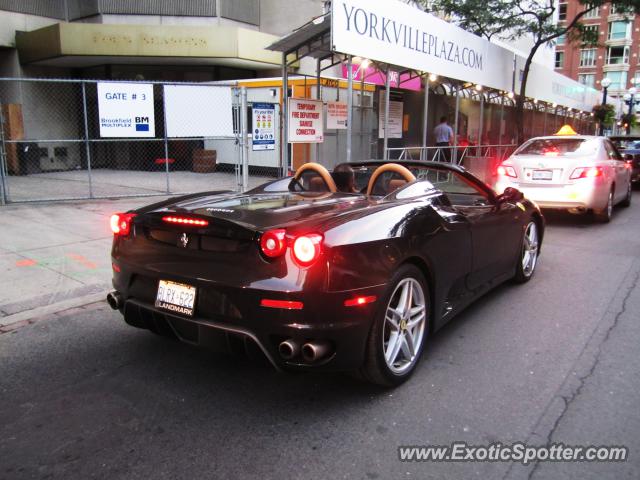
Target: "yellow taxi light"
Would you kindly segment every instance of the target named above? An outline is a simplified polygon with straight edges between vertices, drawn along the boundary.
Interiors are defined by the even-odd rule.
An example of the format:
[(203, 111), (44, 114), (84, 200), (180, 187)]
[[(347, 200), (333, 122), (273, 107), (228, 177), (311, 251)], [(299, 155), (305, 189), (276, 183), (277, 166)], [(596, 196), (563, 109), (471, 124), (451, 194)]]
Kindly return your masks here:
[(566, 124), (565, 123), (555, 135), (577, 135), (577, 133), (570, 125)]

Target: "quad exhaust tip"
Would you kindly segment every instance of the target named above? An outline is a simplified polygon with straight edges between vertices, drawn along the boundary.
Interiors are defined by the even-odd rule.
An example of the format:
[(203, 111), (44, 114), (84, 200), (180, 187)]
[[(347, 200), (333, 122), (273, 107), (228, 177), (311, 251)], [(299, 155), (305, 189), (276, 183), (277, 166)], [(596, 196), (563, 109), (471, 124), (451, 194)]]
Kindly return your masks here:
[(303, 359), (308, 362), (315, 362), (321, 359), (329, 354), (331, 348), (329, 343), (324, 341), (312, 341), (304, 344), (302, 347), (301, 351)]
[(292, 339), (287, 339), (279, 344), (278, 349), (280, 356), (285, 360), (291, 360), (301, 355), (303, 360), (309, 363), (313, 363), (321, 360), (329, 355), (331, 351), (331, 346), (329, 342), (323, 341), (311, 341), (304, 343), (301, 347), (299, 343)]
[(286, 360), (290, 360), (298, 355), (300, 349), (299, 344), (291, 339), (289, 339), (284, 341), (279, 344), (278, 350), (282, 358)]
[(107, 295), (106, 299), (110, 307), (114, 310), (118, 310), (121, 308), (122, 304), (122, 296), (119, 292), (115, 291), (111, 292)]

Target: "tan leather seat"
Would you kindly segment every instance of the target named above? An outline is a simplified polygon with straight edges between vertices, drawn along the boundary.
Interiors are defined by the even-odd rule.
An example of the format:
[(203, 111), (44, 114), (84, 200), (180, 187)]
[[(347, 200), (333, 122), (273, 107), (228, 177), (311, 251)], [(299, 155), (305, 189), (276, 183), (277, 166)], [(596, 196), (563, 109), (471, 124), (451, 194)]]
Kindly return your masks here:
[(327, 191), (327, 186), (324, 179), (321, 177), (317, 175), (314, 176), (309, 179), (309, 185), (308, 189), (309, 191), (318, 192), (323, 192)]
[(391, 180), (390, 180), (387, 186), (387, 194), (389, 194), (402, 187), (408, 183), (407, 180), (403, 179), (393, 179)]

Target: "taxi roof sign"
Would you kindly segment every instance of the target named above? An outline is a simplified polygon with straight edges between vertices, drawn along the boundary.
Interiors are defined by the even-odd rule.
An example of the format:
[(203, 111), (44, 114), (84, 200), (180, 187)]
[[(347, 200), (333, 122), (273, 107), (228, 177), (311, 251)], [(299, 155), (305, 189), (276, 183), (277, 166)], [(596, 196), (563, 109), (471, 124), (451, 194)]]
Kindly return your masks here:
[(565, 123), (555, 135), (561, 136), (562, 135), (577, 135), (577, 133), (570, 125), (566, 124)]

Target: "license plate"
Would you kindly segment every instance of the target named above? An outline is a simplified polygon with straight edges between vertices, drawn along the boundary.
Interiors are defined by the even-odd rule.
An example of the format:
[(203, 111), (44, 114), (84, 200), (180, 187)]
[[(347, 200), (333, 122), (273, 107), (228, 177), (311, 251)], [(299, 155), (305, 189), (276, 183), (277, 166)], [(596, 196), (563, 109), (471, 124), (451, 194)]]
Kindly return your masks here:
[(553, 176), (553, 171), (551, 170), (534, 170), (532, 173), (532, 179), (535, 180), (552, 180)]
[(193, 316), (194, 310), (194, 305), (196, 293), (196, 288), (189, 285), (160, 279), (155, 303), (155, 307), (189, 316)]

